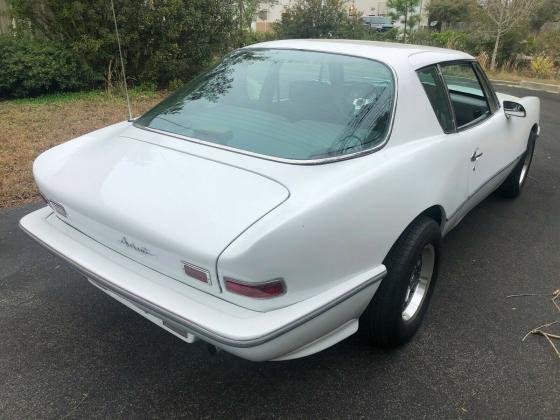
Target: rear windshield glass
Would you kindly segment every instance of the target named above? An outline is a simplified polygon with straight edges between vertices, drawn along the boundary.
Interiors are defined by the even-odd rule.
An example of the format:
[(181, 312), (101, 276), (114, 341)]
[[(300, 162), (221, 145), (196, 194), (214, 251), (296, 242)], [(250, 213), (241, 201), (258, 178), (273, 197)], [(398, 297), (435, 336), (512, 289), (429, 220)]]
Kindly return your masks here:
[(244, 49), (230, 54), (218, 66), (187, 84), (137, 120), (137, 125), (168, 132), (190, 138), (272, 157), (296, 160), (305, 160), (335, 157), (367, 150), (381, 144), (388, 135), (394, 98), (394, 80), (388, 67), (380, 62), (361, 58), (318, 52), (272, 49)]

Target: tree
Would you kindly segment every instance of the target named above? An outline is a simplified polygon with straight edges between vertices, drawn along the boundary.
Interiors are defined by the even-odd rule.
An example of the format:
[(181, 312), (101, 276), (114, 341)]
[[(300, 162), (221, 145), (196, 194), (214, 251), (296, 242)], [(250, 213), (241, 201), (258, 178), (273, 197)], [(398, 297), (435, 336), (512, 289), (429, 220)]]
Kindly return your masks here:
[(408, 33), (408, 28), (413, 28), (419, 20), (419, 16), (416, 12), (419, 5), (420, 0), (388, 0), (387, 5), (392, 11), (392, 15), (394, 19), (401, 20), (404, 24), (404, 41), (406, 44)]
[(431, 0), (428, 6), (428, 10), (430, 22), (436, 21), (440, 23), (442, 29), (445, 29), (447, 26), (461, 22), (467, 22), (471, 20), (477, 8), (477, 0)]
[(543, 25), (547, 22), (555, 22), (560, 21), (560, 0), (541, 0), (537, 5), (533, 13), (529, 17), (529, 24), (531, 29), (535, 31), (539, 31)]
[(481, 3), (483, 13), (488, 19), (492, 26), (492, 32), (495, 37), (494, 46), (491, 61), (491, 69), (495, 71), (497, 63), (497, 57), (499, 50), (501, 38), (522, 22), (526, 21), (530, 15), (535, 9), (540, 0), (486, 0)]
[(258, 14), (262, 7), (270, 7), (278, 3), (278, 0), (237, 0), (237, 14), (236, 19), (238, 23), (239, 36), (238, 43), (240, 45), (245, 45), (246, 31), (250, 30), (250, 27), (254, 17)]
[(350, 19), (347, 11), (345, 7), (346, 0), (297, 0), (293, 5), (286, 8), (282, 14), (281, 20), (275, 26), (275, 30), (281, 38), (319, 38), (342, 37), (361, 37), (363, 31), (363, 25), (356, 19)]

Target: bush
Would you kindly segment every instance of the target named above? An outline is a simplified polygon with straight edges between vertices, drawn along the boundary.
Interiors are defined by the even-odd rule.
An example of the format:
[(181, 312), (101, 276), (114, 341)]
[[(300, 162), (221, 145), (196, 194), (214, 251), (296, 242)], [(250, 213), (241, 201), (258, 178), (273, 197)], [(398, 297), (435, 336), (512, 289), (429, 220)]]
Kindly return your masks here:
[[(206, 67), (216, 58), (238, 45), (239, 28), (237, 19), (238, 2), (219, 0), (169, 0), (161, 1), (115, 0), (115, 11), (119, 29), (129, 85), (151, 83), (165, 89), (172, 81), (187, 81)], [(121, 75), (120, 64), (110, 0), (7, 0), (18, 23), (17, 28), (39, 38), (46, 38), (61, 43), (83, 61), (97, 87), (104, 86), (108, 88), (120, 83)]]
[(541, 32), (535, 39), (535, 48), (538, 53), (545, 54), (557, 61), (560, 61), (560, 28), (555, 28), (557, 29), (553, 29)]
[(3, 34), (0, 38), (0, 98), (14, 98), (39, 95), (52, 92), (65, 91), (73, 91), (86, 88), (90, 85), (87, 73), (82, 65), (73, 54), (56, 43), (48, 41), (41, 41), (25, 37), (21, 38)]
[(536, 76), (544, 79), (552, 77), (554, 73), (554, 64), (553, 60), (549, 57), (545, 55), (539, 55), (534, 57), (531, 63), (531, 69)]
[(347, 11), (344, 6), (345, 0), (299, 0), (284, 9), (280, 21), (274, 23), (274, 29), (280, 38), (344, 38), (359, 39), (364, 36), (365, 29), (361, 22), (350, 19)]

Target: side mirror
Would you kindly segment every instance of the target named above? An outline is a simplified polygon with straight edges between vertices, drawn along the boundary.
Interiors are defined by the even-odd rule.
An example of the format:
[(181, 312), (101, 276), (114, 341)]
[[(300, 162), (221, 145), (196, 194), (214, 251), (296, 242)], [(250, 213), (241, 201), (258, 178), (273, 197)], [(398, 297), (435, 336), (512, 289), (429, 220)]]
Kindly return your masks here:
[(520, 104), (516, 102), (510, 101), (504, 101), (503, 103), (504, 111), (506, 115), (508, 118), (513, 116), (516, 117), (526, 117), (526, 111), (524, 107)]

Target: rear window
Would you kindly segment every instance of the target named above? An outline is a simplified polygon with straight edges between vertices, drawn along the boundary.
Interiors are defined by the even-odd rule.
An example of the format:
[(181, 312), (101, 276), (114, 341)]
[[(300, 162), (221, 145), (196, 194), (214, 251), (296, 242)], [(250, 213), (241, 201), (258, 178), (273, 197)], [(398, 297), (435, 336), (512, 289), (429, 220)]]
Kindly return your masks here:
[(309, 160), (342, 156), (368, 150), (383, 144), (389, 133), (395, 88), (392, 73), (386, 65), (369, 59), (319, 52), (273, 49), (243, 49), (228, 56), (218, 66), (187, 84), (137, 120), (137, 126), (154, 129), (197, 140), (276, 158), (296, 160)]

